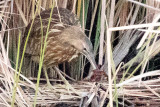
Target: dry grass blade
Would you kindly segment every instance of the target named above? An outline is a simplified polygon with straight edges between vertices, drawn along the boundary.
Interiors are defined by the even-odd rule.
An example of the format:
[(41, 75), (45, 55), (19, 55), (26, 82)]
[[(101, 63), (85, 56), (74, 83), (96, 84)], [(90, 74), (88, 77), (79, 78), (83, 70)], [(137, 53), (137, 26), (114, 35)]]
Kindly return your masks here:
[(15, 2), (19, 11), (20, 14), (26, 26), (28, 25), (28, 23), (24, 15), (24, 14), (21, 9), (19, 5), (17, 0), (15, 0)]
[[(105, 82), (100, 82), (97, 84), (90, 82), (79, 82), (72, 84), (72, 85), (74, 89), (78, 90), (78, 93), (81, 94), (81, 97), (76, 95), (72, 90), (70, 93), (66, 92), (67, 90), (66, 91), (65, 85), (62, 85), (58, 84), (54, 86), (55, 90), (55, 92), (54, 93), (50, 91), (43, 85), (40, 86), (43, 90), (41, 97), (39, 94), (37, 97), (37, 104), (41, 105), (45, 105), (50, 106), (51, 104), (58, 103), (64, 103), (79, 106), (81, 98), (87, 95), (91, 96), (88, 98), (92, 99), (94, 97), (92, 96), (98, 95), (97, 93), (101, 94), (100, 98), (104, 98), (104, 96), (102, 96), (106, 93), (103, 89), (99, 88), (98, 89), (98, 85), (106, 86), (105, 87), (107, 90), (109, 85)], [(150, 101), (150, 106), (152, 106), (155, 104), (160, 104), (159, 99), (160, 98), (156, 95), (159, 94), (160, 94), (158, 90), (160, 89), (160, 85), (158, 85), (160, 83), (160, 80), (158, 79), (151, 79), (149, 80), (143, 81), (144, 84), (141, 84), (141, 87), (137, 87), (137, 85), (138, 81), (131, 81), (133, 82), (129, 84), (125, 84), (123, 87), (123, 91), (122, 89), (118, 89), (119, 97), (123, 97), (135, 103), (135, 104), (139, 104), (140, 103), (146, 105), (146, 101), (147, 102), (152, 98), (154, 99), (152, 103)], [(27, 96), (31, 98), (30, 101), (32, 102), (34, 98), (34, 94), (33, 91), (28, 91), (30, 90), (25, 89), (25, 92)], [(159, 72), (159, 74), (154, 74), (156, 75), (160, 75), (160, 72), (158, 71), (152, 71), (152, 75), (153, 77), (154, 73)], [(58, 97), (54, 94), (59, 92), (59, 96)], [(44, 99), (48, 99), (46, 103), (42, 103), (46, 100)], [(144, 102), (140, 102), (140, 99), (146, 99), (142, 101)], [(153, 91), (149, 90), (148, 89), (149, 86), (152, 90)], [(151, 74), (147, 74), (147, 76), (149, 75)], [(114, 92), (114, 88), (113, 86), (113, 90)], [(90, 100), (88, 103), (91, 102)], [(43, 99), (41, 98), (42, 96), (43, 98)], [(145, 86), (147, 85), (148, 87)], [(98, 91), (93, 91), (96, 90)], [(154, 84), (158, 84), (156, 85)], [(156, 93), (158, 94), (155, 94)]]
[(156, 24), (160, 17), (160, 15), (159, 13), (156, 17), (156, 19), (155, 17), (151, 25), (148, 29), (147, 31), (141, 40), (137, 47), (138, 50), (142, 45), (148, 36), (150, 32), (148, 31), (153, 30), (154, 25)]
[[(160, 26), (160, 23), (158, 22), (154, 24), (152, 23), (143, 24), (133, 25), (126, 26), (116, 27), (109, 28), (110, 31), (115, 31), (122, 30), (126, 30), (129, 29), (127, 30), (132, 29), (141, 28), (153, 26), (156, 27), (156, 26)], [(147, 31), (148, 31), (148, 30), (147, 29)], [(151, 29), (151, 31), (152, 31), (152, 30)]]
[(92, 17), (91, 22), (89, 34), (88, 38), (89, 37), (90, 39), (92, 31), (94, 22), (97, 9), (99, 1), (100, 0), (96, 0), (95, 6)]
[(139, 78), (148, 77), (146, 76), (151, 76), (160, 75), (160, 70), (156, 70), (158, 71), (153, 71), (146, 73), (133, 77), (132, 78), (121, 83), (115, 86), (120, 87), (124, 85), (139, 79)]
[(154, 9), (152, 10), (160, 11), (160, 9), (147, 5), (144, 4), (133, 0), (126, 0), (136, 4), (143, 6), (147, 8)]

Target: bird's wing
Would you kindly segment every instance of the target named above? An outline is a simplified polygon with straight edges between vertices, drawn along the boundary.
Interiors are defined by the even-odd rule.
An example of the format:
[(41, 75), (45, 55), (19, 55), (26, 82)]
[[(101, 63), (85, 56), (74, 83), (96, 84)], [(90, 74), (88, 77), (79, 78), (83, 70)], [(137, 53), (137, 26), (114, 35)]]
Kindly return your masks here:
[[(50, 24), (50, 29), (53, 29), (61, 30), (61, 31), (66, 28), (74, 25), (79, 26), (80, 26), (80, 23), (75, 14), (69, 11), (68, 9), (60, 8), (55, 7), (53, 10), (51, 23)], [(44, 37), (47, 30), (48, 25), (51, 11), (51, 9), (43, 11), (35, 18), (30, 34), (32, 38), (32, 36), (37, 36), (42, 34), (42, 29), (43, 29), (43, 33)], [(25, 36), (27, 35), (29, 30), (31, 26), (31, 23), (29, 23), (29, 24), (26, 28), (25, 32)], [(55, 36), (57, 35), (59, 34), (55, 34)], [(50, 30), (52, 31), (54, 30)], [(43, 25), (43, 28), (42, 27)], [(56, 30), (55, 31), (56, 33)], [(39, 33), (41, 34), (38, 34)]]
[[(31, 29), (29, 38), (28, 43), (27, 50), (26, 48), (26, 53), (34, 55), (39, 55), (39, 51), (40, 47), (34, 47), (36, 43), (39, 44), (40, 44), (41, 37), (45, 38), (45, 36), (47, 32), (48, 25), (51, 11), (51, 9), (40, 12), (40, 15), (36, 16), (36, 17), (33, 24)], [(67, 28), (74, 25), (75, 26), (80, 26), (80, 23), (75, 14), (74, 14), (68, 10), (63, 8), (59, 8), (55, 7), (53, 10), (51, 22), (50, 21), (49, 33), (48, 37), (50, 37), (54, 38), (58, 36), (62, 31), (63, 33), (63, 29)], [(24, 38), (22, 40), (22, 49), (24, 46), (24, 44), (30, 28), (32, 20), (27, 27), (24, 34)]]

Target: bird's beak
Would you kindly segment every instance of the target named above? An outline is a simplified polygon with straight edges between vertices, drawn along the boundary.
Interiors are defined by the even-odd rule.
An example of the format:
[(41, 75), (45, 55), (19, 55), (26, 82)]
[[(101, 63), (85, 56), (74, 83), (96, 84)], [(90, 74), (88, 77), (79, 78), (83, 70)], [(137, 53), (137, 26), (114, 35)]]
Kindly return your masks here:
[(82, 52), (83, 55), (87, 57), (87, 58), (91, 64), (93, 68), (93, 69), (97, 69), (98, 68), (96, 62), (95, 61), (94, 54), (85, 50)]

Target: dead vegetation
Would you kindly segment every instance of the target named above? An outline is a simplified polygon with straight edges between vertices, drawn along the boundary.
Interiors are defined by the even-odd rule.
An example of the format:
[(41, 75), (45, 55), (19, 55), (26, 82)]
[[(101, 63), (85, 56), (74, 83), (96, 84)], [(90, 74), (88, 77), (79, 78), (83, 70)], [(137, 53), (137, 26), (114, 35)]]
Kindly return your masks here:
[[(42, 2), (41, 0), (0, 0), (0, 17), (1, 22), (0, 41), (0, 106), (4, 107), (17, 106), (21, 107), (42, 106), (56, 106), (56, 104), (61, 104), (65, 106), (88, 106), (90, 103), (92, 107), (111, 105), (110, 107), (114, 105), (120, 106), (151, 107), (159, 106), (160, 95), (160, 80), (159, 78), (160, 72), (158, 67), (159, 63), (151, 67), (149, 65), (152, 59), (158, 60), (159, 56), (155, 57), (160, 52), (159, 31), (160, 22), (159, 21), (160, 16), (159, 11), (160, 11), (159, 6), (160, 2), (156, 0), (148, 0), (145, 2), (141, 0), (126, 0), (128, 1), (120, 0), (79, 0), (46, 0)], [(70, 9), (70, 10), (76, 14), (81, 21), (82, 28), (85, 30), (94, 44), (94, 51), (98, 64), (101, 64), (104, 69), (108, 74), (108, 80), (95, 82), (82, 81), (83, 73), (86, 73), (86, 62), (85, 58), (81, 57), (75, 62), (68, 64), (72, 81), (69, 81), (74, 90), (66, 89), (66, 87), (61, 80), (50, 79), (52, 80), (54, 89), (50, 90), (46, 87), (44, 82), (41, 82), (36, 95), (36, 81), (37, 73), (34, 73), (36, 66), (26, 69), (32, 71), (30, 72), (19, 73), (18, 56), (17, 52), (19, 45), (19, 36), (22, 36), (26, 26), (35, 15), (36, 8), (38, 9), (38, 13), (44, 10), (52, 7), (53, 6), (58, 6)], [(57, 78), (57, 74), (56, 74), (50, 70), (51, 77)], [(65, 64), (63, 64), (63, 71), (67, 72)], [(141, 72), (137, 75), (134, 75), (137, 71)], [(130, 52), (133, 47), (134, 54)], [(126, 57), (131, 53), (132, 56)]]

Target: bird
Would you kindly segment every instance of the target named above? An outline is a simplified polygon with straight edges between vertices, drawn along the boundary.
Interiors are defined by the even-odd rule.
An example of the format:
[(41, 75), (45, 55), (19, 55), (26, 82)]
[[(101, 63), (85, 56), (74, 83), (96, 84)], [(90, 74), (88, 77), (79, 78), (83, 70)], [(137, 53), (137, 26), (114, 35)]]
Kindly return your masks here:
[[(81, 27), (80, 22), (76, 15), (66, 8), (54, 7), (52, 13), (51, 20), (48, 33), (48, 37), (46, 42), (46, 46), (44, 54), (43, 67), (45, 72), (46, 80), (47, 78), (47, 83), (50, 84), (47, 73), (47, 68), (49, 68), (68, 61), (69, 63), (73, 59), (77, 57), (81, 54), (85, 56), (89, 61), (90, 62), (93, 69), (97, 69), (97, 65), (94, 56), (93, 47), (91, 42), (84, 32)], [(25, 54), (31, 56), (32, 61), (39, 63), (40, 59), (40, 54), (41, 46), (44, 45), (44, 42), (47, 31), (51, 10), (52, 9), (50, 9), (42, 11), (39, 15), (38, 14), (35, 18), (31, 29), (30, 34), (26, 48)], [(25, 41), (27, 37), (27, 35), (31, 26), (31, 21), (27, 26), (24, 34), (23, 41)]]

